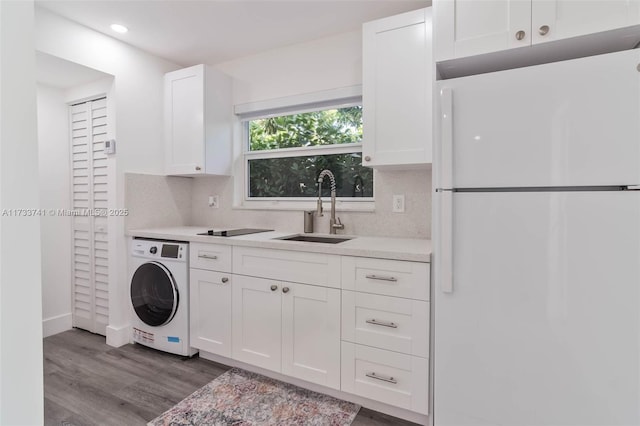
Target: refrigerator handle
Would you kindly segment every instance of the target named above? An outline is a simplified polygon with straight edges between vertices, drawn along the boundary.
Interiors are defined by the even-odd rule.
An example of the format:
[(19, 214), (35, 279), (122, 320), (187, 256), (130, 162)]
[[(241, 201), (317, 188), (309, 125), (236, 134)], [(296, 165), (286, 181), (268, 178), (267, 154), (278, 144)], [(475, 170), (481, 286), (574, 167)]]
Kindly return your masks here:
[(441, 191), (440, 194), (440, 242), (439, 261), (438, 263), (440, 288), (443, 293), (453, 293), (453, 191)]
[(439, 167), (440, 171), (440, 188), (451, 189), (453, 186), (453, 121), (452, 90), (449, 88), (443, 88), (440, 93), (441, 115), (441, 134), (440, 163)]

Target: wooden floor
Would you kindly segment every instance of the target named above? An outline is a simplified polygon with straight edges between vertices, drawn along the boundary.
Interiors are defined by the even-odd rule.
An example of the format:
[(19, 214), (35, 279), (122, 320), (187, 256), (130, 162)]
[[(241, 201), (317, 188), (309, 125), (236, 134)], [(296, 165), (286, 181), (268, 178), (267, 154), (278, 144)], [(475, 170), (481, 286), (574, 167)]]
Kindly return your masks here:
[[(144, 425), (174, 405), (230, 368), (226, 366), (195, 357), (190, 359), (160, 352), (140, 345), (128, 345), (118, 348), (107, 346), (104, 337), (80, 330), (71, 330), (44, 339), (44, 367), (45, 425), (83, 426), (100, 425), (110, 425), (127, 426)], [(384, 426), (388, 425), (407, 426), (415, 424), (362, 408), (352, 426)]]

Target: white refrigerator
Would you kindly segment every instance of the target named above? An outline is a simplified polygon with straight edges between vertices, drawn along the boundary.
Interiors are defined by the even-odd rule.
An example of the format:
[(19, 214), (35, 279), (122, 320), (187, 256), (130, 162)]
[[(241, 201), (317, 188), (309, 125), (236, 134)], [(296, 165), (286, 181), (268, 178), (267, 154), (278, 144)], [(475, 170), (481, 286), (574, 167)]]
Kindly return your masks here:
[(462, 425), (544, 426), (640, 425), (640, 185), (640, 51), (634, 50), (438, 82), (439, 116), (434, 167), (434, 302), (433, 417), (435, 426)]

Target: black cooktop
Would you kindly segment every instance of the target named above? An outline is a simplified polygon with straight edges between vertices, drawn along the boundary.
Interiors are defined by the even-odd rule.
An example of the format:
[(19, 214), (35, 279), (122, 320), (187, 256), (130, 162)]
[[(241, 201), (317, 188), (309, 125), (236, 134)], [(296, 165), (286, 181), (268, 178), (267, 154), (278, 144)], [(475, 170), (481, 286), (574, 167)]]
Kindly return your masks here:
[(218, 231), (210, 230), (205, 233), (200, 233), (196, 235), (204, 235), (217, 236), (228, 237), (244, 235), (265, 232), (274, 231), (270, 229), (244, 228), (239, 228), (235, 229), (221, 230)]

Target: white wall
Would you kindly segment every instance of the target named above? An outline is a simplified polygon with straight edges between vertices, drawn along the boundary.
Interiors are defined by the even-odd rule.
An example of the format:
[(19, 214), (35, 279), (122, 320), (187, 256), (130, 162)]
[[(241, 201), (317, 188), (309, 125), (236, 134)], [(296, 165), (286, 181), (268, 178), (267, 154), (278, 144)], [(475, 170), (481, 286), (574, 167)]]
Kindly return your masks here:
[[(0, 425), (37, 425), (43, 423), (42, 319), (40, 273), (40, 217), (9, 216), (0, 215)], [(36, 120), (35, 56), (33, 52), (33, 0), (11, 1), (0, 1), (0, 208), (5, 209), (33, 209), (39, 206), (38, 156)]]
[(221, 70), (234, 78), (233, 93), (233, 104), (239, 104), (325, 90), (362, 84), (362, 36), (359, 30), (277, 49), (216, 65)]
[[(60, 17), (46, 10), (36, 8), (36, 50), (95, 69), (114, 76), (113, 102), (115, 113), (115, 129), (113, 134), (117, 141), (117, 153), (113, 161), (115, 169), (115, 181), (113, 185), (111, 208), (122, 208), (124, 204), (124, 172), (154, 173), (163, 174), (163, 77), (166, 72), (181, 68), (176, 64), (160, 59), (126, 44)], [(117, 256), (110, 263), (110, 324), (107, 330), (107, 343), (117, 346), (127, 343), (129, 339), (128, 328), (129, 316), (127, 292), (127, 248), (124, 233), (124, 218), (112, 216), (109, 220), (109, 251)]]
[[(68, 125), (68, 108), (65, 102), (65, 94), (62, 90), (38, 84), (37, 91), (39, 167), (40, 181), (40, 203), (42, 209), (70, 209), (70, 157)], [(45, 337), (71, 328), (71, 216), (42, 216), (41, 221), (42, 255), (42, 273), (43, 333)]]

